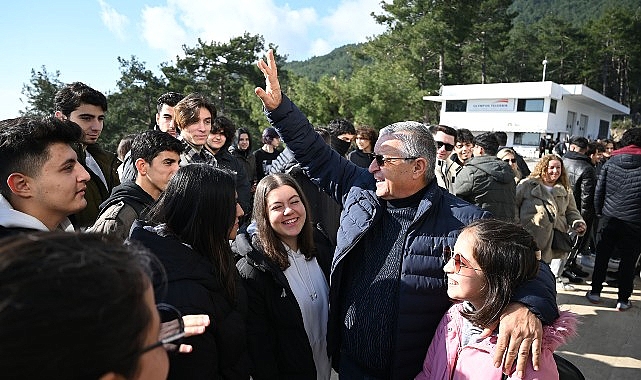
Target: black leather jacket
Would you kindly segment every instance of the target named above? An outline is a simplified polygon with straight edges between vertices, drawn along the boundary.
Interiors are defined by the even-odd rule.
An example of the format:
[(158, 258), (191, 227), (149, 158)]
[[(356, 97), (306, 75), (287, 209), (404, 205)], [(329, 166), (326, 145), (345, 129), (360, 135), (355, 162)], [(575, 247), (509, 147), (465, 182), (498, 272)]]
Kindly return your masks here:
[(583, 219), (587, 221), (593, 218), (595, 213), (594, 208), (594, 195), (596, 183), (596, 171), (591, 162), (590, 158), (583, 154), (569, 150), (563, 157), (563, 162), (570, 184), (572, 188), (577, 208), (580, 212)]

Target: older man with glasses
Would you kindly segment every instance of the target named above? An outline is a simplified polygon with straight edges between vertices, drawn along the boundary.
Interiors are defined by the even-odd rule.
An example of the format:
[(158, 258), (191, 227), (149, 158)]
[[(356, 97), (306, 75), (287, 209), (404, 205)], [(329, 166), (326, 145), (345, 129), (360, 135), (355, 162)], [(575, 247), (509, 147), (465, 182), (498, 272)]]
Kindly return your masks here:
[[(257, 88), (256, 93), (263, 102), (268, 118), (309, 175), (329, 194), (343, 206), (331, 274), (330, 309), (328, 332), (328, 350), (341, 379), (387, 379), (412, 378), (420, 372), (423, 360), (438, 323), (450, 304), (442, 272), (444, 246), (453, 246), (460, 229), (471, 221), (490, 216), (478, 208), (453, 196), (437, 186), (435, 179), (436, 144), (427, 126), (416, 122), (399, 122), (383, 128), (375, 145), (373, 159), (368, 169), (361, 168), (333, 151), (313, 129), (306, 117), (280, 90), (274, 56), (271, 50), (267, 54), (268, 64), (261, 59), (258, 64), (266, 79), (266, 89)], [(541, 325), (534, 314), (549, 323), (559, 315), (555, 302), (555, 284), (548, 267), (543, 265), (539, 277), (522, 288), (515, 300), (532, 306), (533, 314), (522, 304), (515, 302), (501, 320), (495, 363), (509, 372), (518, 353), (517, 371), (524, 371), (531, 344), (534, 352), (533, 359), (537, 368), (540, 349)]]

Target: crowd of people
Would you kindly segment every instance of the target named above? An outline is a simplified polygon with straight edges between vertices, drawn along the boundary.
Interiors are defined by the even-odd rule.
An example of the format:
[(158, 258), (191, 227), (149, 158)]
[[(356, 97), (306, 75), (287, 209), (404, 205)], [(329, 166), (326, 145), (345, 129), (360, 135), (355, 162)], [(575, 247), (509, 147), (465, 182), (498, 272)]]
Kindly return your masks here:
[(615, 150), (580, 137), (571, 138), (565, 155), (543, 154), (532, 172), (502, 132), (473, 135), (469, 130), (399, 121), (380, 130), (341, 119), (331, 120), (325, 128), (315, 128), (281, 89), (273, 52), (257, 63), (267, 82), (256, 90), (270, 125), (262, 131), (260, 148), (253, 150), (250, 131), (237, 127), (202, 94), (165, 93), (158, 100), (155, 128), (124, 137), (115, 155), (98, 146), (108, 105), (104, 94), (76, 81), (55, 95), (55, 113), (50, 117), (9, 119), (0, 122), (0, 239), (0, 337), (5, 337), (0, 370), (11, 378), (144, 379), (329, 379), (333, 370), (342, 379), (416, 379), (559, 378), (552, 352), (576, 333), (576, 316), (559, 310), (556, 303), (557, 284), (581, 281), (584, 274), (573, 255), (557, 244), (557, 235), (578, 236), (576, 245), (583, 254), (596, 253), (590, 301), (598, 304), (611, 255), (620, 258), (618, 310), (627, 310), (641, 244), (634, 236), (641, 231), (641, 128), (626, 131)]

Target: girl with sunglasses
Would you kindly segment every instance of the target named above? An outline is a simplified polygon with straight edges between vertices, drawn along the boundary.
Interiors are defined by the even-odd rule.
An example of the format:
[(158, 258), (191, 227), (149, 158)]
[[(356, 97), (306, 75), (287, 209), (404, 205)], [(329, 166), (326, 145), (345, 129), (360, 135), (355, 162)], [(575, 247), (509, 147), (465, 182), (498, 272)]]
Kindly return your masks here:
[[(445, 271), (448, 284), (448, 297), (462, 302), (455, 303), (442, 318), (427, 353), (422, 370), (415, 379), (502, 379), (501, 367), (495, 368), (493, 358), (497, 338), (496, 331), (486, 338), (481, 335), (483, 329), (496, 325), (502, 312), (511, 300), (515, 290), (522, 284), (534, 278), (539, 270), (539, 251), (532, 237), (521, 226), (493, 219), (483, 219), (472, 223), (461, 232), (453, 249), (444, 246)], [(544, 327), (539, 368), (535, 371), (530, 361), (522, 379), (559, 379), (553, 351), (575, 333), (576, 317), (572, 313), (563, 311), (553, 325)], [(507, 378), (520, 378), (514, 371)]]
[(518, 184), (523, 177), (517, 163), (516, 155), (515, 151), (510, 148), (503, 148), (498, 151), (497, 157), (503, 161), (509, 164), (514, 174), (515, 183)]

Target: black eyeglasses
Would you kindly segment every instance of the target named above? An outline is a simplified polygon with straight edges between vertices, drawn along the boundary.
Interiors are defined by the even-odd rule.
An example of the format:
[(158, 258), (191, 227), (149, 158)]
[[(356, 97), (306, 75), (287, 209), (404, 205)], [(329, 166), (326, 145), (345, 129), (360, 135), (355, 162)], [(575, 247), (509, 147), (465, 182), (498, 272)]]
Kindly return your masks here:
[(446, 265), (450, 260), (454, 260), (455, 272), (453, 273), (460, 274), (461, 268), (466, 268), (482, 272), (482, 269), (474, 268), (464, 263), (461, 258), (461, 255), (457, 253), (453, 254), (451, 248), (448, 246), (443, 246), (443, 258)]
[(515, 159), (503, 159), (504, 162), (511, 163), (515, 163), (518, 161)]
[(440, 141), (435, 141), (437, 145), (437, 149), (439, 149), (444, 146), (446, 151), (451, 151), (454, 149), (454, 145)]
[(372, 160), (376, 160), (377, 165), (380, 166), (384, 166), (387, 162), (391, 162), (393, 160), (413, 160), (419, 158), (418, 156), (414, 157), (384, 157), (383, 155), (372, 153), (368, 153), (369, 159)]
[(160, 318), (161, 323), (159, 337), (159, 341), (151, 345), (144, 348), (141, 352), (141, 354), (152, 350), (158, 347), (163, 346), (166, 351), (177, 351), (180, 345), (180, 342), (185, 334), (185, 329), (181, 312), (170, 304), (160, 303), (156, 305)]

